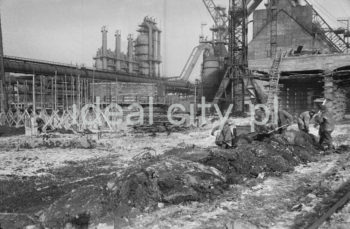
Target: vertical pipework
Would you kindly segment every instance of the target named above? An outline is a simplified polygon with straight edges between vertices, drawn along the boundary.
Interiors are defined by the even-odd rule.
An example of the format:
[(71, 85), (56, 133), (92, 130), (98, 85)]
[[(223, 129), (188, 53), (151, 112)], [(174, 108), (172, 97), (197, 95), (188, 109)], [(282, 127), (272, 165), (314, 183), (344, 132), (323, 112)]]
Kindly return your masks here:
[(153, 37), (153, 59), (156, 60), (157, 60), (158, 50), (158, 31), (156, 30), (154, 30)]
[(161, 32), (162, 31), (158, 30), (158, 40), (157, 38), (158, 43), (157, 45), (158, 47), (157, 52), (158, 50), (157, 59), (159, 61), (158, 64), (158, 77), (160, 77), (160, 70), (161, 54)]
[(128, 50), (127, 54), (128, 58), (128, 70), (130, 74), (133, 70), (133, 68), (132, 63), (134, 58), (133, 57), (133, 39), (131, 34), (129, 34), (128, 37)]
[(148, 30), (148, 47), (149, 47), (148, 51), (148, 55), (149, 71), (149, 76), (152, 76), (153, 72), (152, 65), (153, 49), (152, 38), (154, 37), (152, 36), (153, 32), (152, 25), (150, 23), (150, 19), (146, 18), (145, 17), (144, 24), (147, 26)]
[(161, 32), (162, 31), (158, 30), (158, 40), (157, 38), (158, 44), (157, 43), (158, 47), (158, 50), (157, 48), (158, 54), (157, 55), (158, 59), (156, 60), (161, 61)]
[(157, 65), (157, 62), (156, 62), (158, 58), (157, 56), (158, 52), (158, 30), (155, 29), (153, 35), (153, 61), (154, 59), (153, 63), (154, 75), (157, 76), (158, 76), (158, 73), (156, 65)]
[(149, 36), (149, 76), (152, 76), (153, 74), (152, 62), (153, 52), (152, 37), (153, 31), (151, 26), (149, 26), (149, 32), (148, 30)]
[(5, 80), (5, 75), (3, 57), (4, 56), (3, 49), (2, 35), (1, 20), (1, 14), (0, 16), (0, 105), (1, 109), (0, 112), (6, 112), (8, 108), (7, 103), (7, 94), (5, 90), (6, 81)]
[(107, 31), (108, 33), (106, 26), (103, 26), (101, 30), (102, 34), (102, 67), (103, 69), (107, 69)]
[(121, 54), (121, 35), (119, 30), (117, 30), (115, 34), (115, 48), (116, 64), (116, 69), (118, 72), (121, 68), (121, 64), (120, 60)]

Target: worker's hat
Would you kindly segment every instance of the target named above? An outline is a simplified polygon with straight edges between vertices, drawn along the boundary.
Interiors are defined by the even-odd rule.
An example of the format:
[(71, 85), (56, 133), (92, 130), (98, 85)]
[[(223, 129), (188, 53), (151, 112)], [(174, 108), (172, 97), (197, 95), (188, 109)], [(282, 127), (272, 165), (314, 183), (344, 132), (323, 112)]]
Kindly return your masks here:
[(226, 122), (227, 122), (227, 124), (231, 126), (231, 125), (235, 125), (234, 119), (232, 118), (228, 118)]

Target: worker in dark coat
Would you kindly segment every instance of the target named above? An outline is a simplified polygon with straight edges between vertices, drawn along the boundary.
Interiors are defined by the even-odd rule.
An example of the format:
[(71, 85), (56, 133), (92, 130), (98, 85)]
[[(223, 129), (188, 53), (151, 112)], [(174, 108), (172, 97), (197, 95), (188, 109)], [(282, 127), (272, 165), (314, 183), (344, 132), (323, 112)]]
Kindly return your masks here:
[[(230, 148), (234, 147), (235, 143), (235, 140), (237, 136), (237, 132), (236, 127), (232, 119), (227, 119), (229, 120), (224, 121), (224, 123), (217, 126), (212, 129), (211, 134), (212, 135), (214, 136), (215, 131), (220, 130), (218, 134), (217, 132), (215, 143), (217, 143), (215, 144), (223, 148)], [(222, 125), (222, 129), (220, 129), (221, 127)]]
[(325, 149), (334, 149), (334, 148), (331, 135), (334, 130), (335, 126), (335, 122), (331, 113), (325, 106), (323, 107), (322, 107), (320, 112), (316, 115), (315, 119), (316, 125), (319, 125), (319, 137), (320, 135), (319, 144)]
[[(265, 109), (259, 108), (261, 109), (256, 109), (254, 115), (255, 120), (261, 123), (266, 118), (266, 114), (264, 110)], [(262, 124), (260, 125), (256, 125), (255, 128), (255, 132), (260, 133), (268, 132), (268, 128), (266, 124)]]
[(301, 113), (299, 116), (297, 121), (299, 130), (305, 132), (305, 133), (309, 133), (309, 125), (311, 120), (315, 114), (315, 111), (311, 111), (306, 111)]
[(278, 114), (278, 123), (279, 133), (282, 134), (287, 130), (288, 126), (292, 124), (293, 122), (293, 116), (289, 113), (286, 111), (282, 109), (279, 109)]

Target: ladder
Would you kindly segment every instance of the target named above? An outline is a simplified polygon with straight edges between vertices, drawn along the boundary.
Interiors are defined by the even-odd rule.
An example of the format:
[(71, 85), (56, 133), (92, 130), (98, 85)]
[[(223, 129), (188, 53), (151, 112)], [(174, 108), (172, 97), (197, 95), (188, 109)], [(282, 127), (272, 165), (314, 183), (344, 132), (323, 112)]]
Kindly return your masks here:
[(232, 73), (230, 66), (226, 71), (224, 76), (221, 82), (217, 92), (216, 93), (215, 97), (213, 101), (213, 104), (218, 104), (218, 103), (222, 97), (222, 96), (226, 90), (229, 84), (232, 77), (230, 77)]
[(282, 59), (286, 53), (282, 53), (282, 51), (279, 51), (276, 55), (275, 60), (274, 58), (273, 63), (270, 71), (269, 88), (267, 101), (267, 105), (270, 110), (274, 109), (273, 108), (275, 95), (276, 96), (278, 93), (278, 88), (280, 75), (279, 68)]

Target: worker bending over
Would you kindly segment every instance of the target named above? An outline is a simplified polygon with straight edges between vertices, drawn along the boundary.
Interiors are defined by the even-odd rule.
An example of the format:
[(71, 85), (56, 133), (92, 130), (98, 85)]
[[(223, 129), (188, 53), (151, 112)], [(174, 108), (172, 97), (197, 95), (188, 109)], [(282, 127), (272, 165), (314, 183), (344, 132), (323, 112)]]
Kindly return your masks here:
[[(216, 137), (215, 144), (223, 148), (229, 148), (234, 147), (235, 143), (235, 140), (237, 136), (237, 132), (236, 127), (232, 118), (230, 118), (225, 121), (224, 120), (223, 126), (222, 124), (218, 125), (212, 129), (211, 134), (212, 135), (214, 136), (215, 131), (220, 130), (217, 134)], [(220, 128), (222, 125), (222, 129), (220, 129)]]
[(320, 135), (319, 143), (325, 150), (328, 149), (334, 149), (334, 148), (331, 135), (334, 130), (335, 126), (335, 122), (332, 116), (332, 115), (325, 106), (323, 106), (320, 112), (316, 115), (315, 120), (316, 123), (315, 126), (319, 125), (319, 137)]
[(293, 116), (289, 113), (286, 111), (282, 109), (279, 109), (278, 112), (278, 125), (279, 133), (282, 134), (287, 130), (288, 126), (292, 124), (293, 122)]
[(315, 114), (315, 111), (311, 110), (312, 111), (306, 111), (301, 113), (299, 116), (297, 121), (299, 130), (305, 132), (305, 133), (309, 133), (309, 125), (311, 120)]

